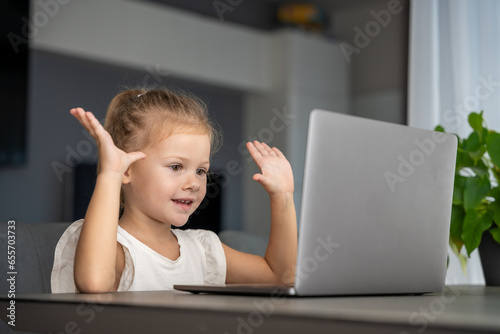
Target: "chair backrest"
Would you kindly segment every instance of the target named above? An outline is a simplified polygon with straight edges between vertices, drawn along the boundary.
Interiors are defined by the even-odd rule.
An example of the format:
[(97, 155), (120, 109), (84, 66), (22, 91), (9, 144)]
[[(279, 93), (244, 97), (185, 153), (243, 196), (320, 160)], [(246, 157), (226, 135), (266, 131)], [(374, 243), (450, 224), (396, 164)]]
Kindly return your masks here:
[[(9, 291), (8, 272), (15, 272), (16, 294), (35, 293), (50, 293), (50, 277), (53, 264), (55, 247), (60, 237), (71, 223), (26, 223), (16, 222), (12, 231), (10, 241), (8, 237), (8, 222), (0, 222), (0, 254), (4, 254), (6, 258), (2, 261), (0, 266), (4, 278), (0, 280), (0, 289), (4, 294)], [(14, 271), (10, 269), (7, 260), (9, 242), (12, 247), (15, 247), (15, 264)], [(15, 243), (12, 237), (15, 236)]]
[(264, 256), (266, 251), (268, 242), (267, 237), (259, 235), (249, 233), (241, 231), (229, 230), (224, 230), (219, 233), (219, 237), (221, 241), (228, 246), (235, 249), (240, 251), (257, 255)]

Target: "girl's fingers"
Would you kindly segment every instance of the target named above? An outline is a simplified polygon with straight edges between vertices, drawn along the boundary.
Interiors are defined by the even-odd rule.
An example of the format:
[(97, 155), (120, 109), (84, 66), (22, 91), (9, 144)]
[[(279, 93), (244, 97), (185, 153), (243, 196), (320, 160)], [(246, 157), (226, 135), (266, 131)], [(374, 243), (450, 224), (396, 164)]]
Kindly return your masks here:
[(102, 125), (101, 124), (95, 117), (91, 112), (86, 112), (85, 115), (88, 120), (93, 131), (97, 134), (103, 131), (105, 131)]
[(248, 148), (252, 156), (256, 157), (255, 156), (256, 153), (260, 153), (260, 155), (264, 157), (269, 156), (273, 156), (278, 155), (274, 149), (276, 148), (271, 148), (265, 143), (257, 141), (253, 141), (255, 142), (250, 142), (247, 144), (247, 148)]
[(73, 108), (70, 112), (84, 127), (91, 135), (96, 141), (100, 140), (106, 131), (101, 124), (93, 114), (92, 112), (86, 111), (82, 108)]
[(136, 152), (132, 152), (128, 154), (130, 161), (130, 165), (137, 161), (145, 158), (146, 156), (146, 154), (142, 152), (138, 151)]
[(293, 173), (292, 175), (290, 165), (282, 152), (278, 149), (274, 147), (272, 148), (265, 143), (254, 141), (247, 143), (247, 147), (250, 153), (250, 154), (261, 170), (261, 173), (257, 173), (253, 175), (253, 179), (262, 185), (269, 194), (273, 194), (280, 191), (293, 192)]
[(261, 155), (257, 147), (252, 142), (248, 142), (246, 146), (250, 154), (254, 160), (259, 158), (259, 155)]
[(268, 151), (267, 150), (263, 144), (257, 141), (254, 141), (253, 144), (257, 150), (262, 156), (266, 156), (268, 155)]
[(284, 157), (282, 158), (286, 157), (284, 155), (278, 148), (274, 147), (272, 148), (274, 149), (272, 149), (275, 154), (279, 157)]
[(266, 143), (262, 142), (261, 144), (265, 151), (266, 151), (267, 155), (275, 156), (276, 154), (274, 150), (269, 146)]
[(262, 164), (263, 160), (267, 155), (263, 150), (262, 146), (259, 147), (258, 141), (253, 143), (249, 142), (248, 144), (247, 142), (247, 147), (252, 158), (259, 168), (262, 168)]
[(262, 174), (258, 173), (257, 173), (253, 175), (253, 180), (257, 181), (257, 182), (261, 181), (262, 177), (263, 177)]
[(91, 127), (89, 119), (86, 116), (86, 111), (81, 108), (72, 108), (70, 112), (80, 123), (91, 135), (95, 138), (92, 127)]

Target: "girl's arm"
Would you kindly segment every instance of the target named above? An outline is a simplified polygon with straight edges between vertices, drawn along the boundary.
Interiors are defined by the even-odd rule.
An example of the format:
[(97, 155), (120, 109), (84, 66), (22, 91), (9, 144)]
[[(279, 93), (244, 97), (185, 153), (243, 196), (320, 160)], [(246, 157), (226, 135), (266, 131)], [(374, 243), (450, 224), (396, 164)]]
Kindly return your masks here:
[(271, 227), (269, 243), (264, 257), (243, 253), (223, 245), (226, 256), (227, 266), (226, 283), (251, 283), (262, 282), (293, 283), (295, 271), (297, 248), (297, 234), (296, 215), (293, 197), (294, 186), (293, 175), (289, 162), (277, 148), (270, 148), (266, 143), (255, 142), (246, 144), (251, 155), (261, 170), (261, 174), (255, 174), (253, 179), (261, 184), (269, 195), (271, 208)]
[(125, 264), (123, 249), (117, 241), (117, 233), (120, 203), (120, 191), (124, 174), (132, 163), (146, 156), (142, 152), (127, 153), (117, 148), (114, 144), (110, 135), (102, 126), (92, 113), (86, 112), (80, 108), (70, 110), (72, 114), (86, 128), (96, 141), (99, 151), (99, 157), (100, 169), (93, 194), (87, 210), (76, 250), (74, 268), (75, 285), (80, 292), (97, 293), (101, 292), (116, 291)]

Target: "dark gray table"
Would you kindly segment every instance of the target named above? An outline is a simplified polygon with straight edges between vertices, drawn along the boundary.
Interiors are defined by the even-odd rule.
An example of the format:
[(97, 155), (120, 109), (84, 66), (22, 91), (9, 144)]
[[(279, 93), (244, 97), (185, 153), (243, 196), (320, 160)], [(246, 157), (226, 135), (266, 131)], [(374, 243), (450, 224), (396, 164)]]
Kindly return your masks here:
[[(15, 296), (15, 330), (54, 333), (244, 333), (396, 333), (500, 333), (500, 288), (473, 286), (446, 287), (442, 293), (415, 296), (357, 296), (341, 297), (297, 298), (207, 295), (207, 294), (194, 295), (186, 293), (162, 291), (158, 292), (128, 292), (101, 294), (37, 294)], [(3, 295), (0, 299), (1, 319), (11, 321), (7, 317), (10, 299)]]

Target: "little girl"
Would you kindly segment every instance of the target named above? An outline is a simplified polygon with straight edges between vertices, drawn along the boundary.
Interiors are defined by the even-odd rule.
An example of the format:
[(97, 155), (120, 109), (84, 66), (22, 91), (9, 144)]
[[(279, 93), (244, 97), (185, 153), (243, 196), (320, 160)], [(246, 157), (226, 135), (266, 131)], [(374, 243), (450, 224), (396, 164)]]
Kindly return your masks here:
[(296, 257), (297, 241), (296, 218), (293, 196), (294, 185), (291, 167), (284, 155), (277, 149), (260, 142), (247, 143), (248, 150), (261, 171), (252, 177), (269, 193), (271, 208), (271, 229), (269, 243), (264, 257), (243, 253), (222, 244), (215, 233), (204, 230), (173, 230), (170, 226), (183, 226), (205, 197), (211, 155), (218, 146), (218, 134), (208, 117), (205, 106), (197, 99), (163, 89), (149, 90), (141, 89), (122, 92), (110, 102), (104, 128), (92, 113), (79, 108), (72, 109), (71, 113), (89, 132), (97, 142), (99, 157), (98, 174), (94, 191), (84, 219), (73, 222), (57, 243), (51, 280), (52, 292), (77, 292), (98, 293), (112, 291), (167, 290), (175, 284), (272, 283), (292, 283)]

